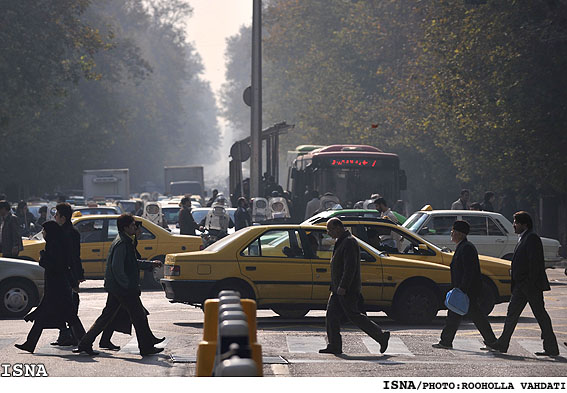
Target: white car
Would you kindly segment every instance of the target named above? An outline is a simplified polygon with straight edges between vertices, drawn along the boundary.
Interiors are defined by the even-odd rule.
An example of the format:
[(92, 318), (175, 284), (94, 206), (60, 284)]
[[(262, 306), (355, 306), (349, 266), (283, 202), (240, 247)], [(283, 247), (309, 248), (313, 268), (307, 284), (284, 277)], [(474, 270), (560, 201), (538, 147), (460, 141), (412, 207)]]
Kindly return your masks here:
[(21, 317), (27, 314), (33, 306), (37, 306), (44, 293), (44, 269), (37, 262), (33, 262), (16, 259), (6, 258), (0, 258), (0, 315), (3, 317)]
[[(406, 220), (403, 226), (440, 247), (454, 250), (455, 246), (450, 239), (450, 231), (455, 220), (466, 220), (471, 226), (468, 238), (477, 248), (479, 254), (511, 260), (518, 241), (518, 236), (515, 232), (511, 222), (499, 213), (483, 211), (459, 210), (433, 210), (429, 207), (425, 207), (420, 211), (416, 212)], [(559, 254), (560, 244), (556, 239), (542, 238), (546, 268), (555, 267), (563, 267), (562, 258)]]

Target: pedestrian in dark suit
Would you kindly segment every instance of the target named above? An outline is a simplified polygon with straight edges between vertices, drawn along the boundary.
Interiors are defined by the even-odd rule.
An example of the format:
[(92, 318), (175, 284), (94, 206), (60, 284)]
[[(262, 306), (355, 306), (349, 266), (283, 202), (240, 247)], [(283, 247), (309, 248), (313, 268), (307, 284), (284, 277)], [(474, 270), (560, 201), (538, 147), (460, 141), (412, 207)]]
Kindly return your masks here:
[(559, 356), (557, 340), (552, 328), (551, 320), (545, 309), (543, 292), (551, 290), (545, 269), (543, 246), (540, 238), (533, 229), (533, 223), (530, 215), (526, 212), (521, 211), (514, 214), (514, 227), (515, 233), (520, 235), (518, 244), (516, 246), (511, 265), (512, 293), (502, 334), (495, 343), (487, 343), (487, 348), (504, 353), (507, 352), (512, 335), (523, 310), (528, 303), (540, 327), (544, 352), (535, 352), (539, 356)]
[(140, 297), (141, 293), (139, 287), (139, 269), (134, 242), (134, 238), (137, 228), (133, 215), (128, 213), (120, 216), (117, 220), (118, 235), (111, 245), (106, 265), (104, 288), (108, 293), (107, 302), (101, 314), (73, 351), (77, 353), (85, 352), (92, 356), (98, 354), (91, 348), (94, 340), (114, 319), (122, 306), (127, 311), (134, 326), (141, 356), (155, 354), (161, 352), (164, 348), (156, 348), (153, 334), (150, 329), (148, 322), (146, 311), (141, 302)]
[(0, 251), (3, 257), (10, 258), (15, 258), (18, 256), (19, 252), (23, 250), (23, 244), (18, 224), (18, 220), (16, 216), (12, 214), (10, 203), (2, 199), (0, 202)]
[[(482, 289), (482, 285), (480, 267), (477, 250), (473, 244), (467, 240), (467, 236), (470, 230), (469, 224), (465, 221), (457, 220), (453, 225), (451, 233), (451, 239), (457, 246), (450, 265), (451, 273), (451, 281), (452, 287), (461, 289), (469, 298), (469, 309), (466, 315), (471, 319), (481, 334), (485, 342), (493, 343), (497, 340), (487, 318), (481, 310), (479, 303)], [(438, 344), (433, 344), (433, 348), (451, 349), (453, 340), (460, 324), (462, 316), (450, 310), (448, 310), (445, 326), (441, 334), (441, 338)]]
[(341, 220), (335, 217), (330, 219), (327, 223), (327, 233), (336, 240), (331, 261), (331, 283), (330, 287), (331, 293), (328, 301), (326, 315), (326, 325), (328, 344), (326, 348), (319, 350), (320, 353), (342, 354), (342, 341), (340, 333), (341, 320), (348, 319), (380, 344), (380, 352), (385, 353), (391, 332), (384, 331), (364, 314), (360, 308), (361, 288), (360, 255), (360, 250), (357, 242), (345, 228)]
[(195, 221), (193, 217), (191, 212), (192, 208), (191, 203), (191, 199), (188, 197), (183, 197), (180, 202), (180, 209), (178, 217), (179, 226), (181, 235), (194, 235), (197, 228), (198, 230), (198, 225)]
[(62, 228), (55, 221), (46, 221), (44, 225), (45, 250), (41, 252), (40, 264), (45, 270), (45, 291), (44, 296), (40, 304), (35, 310), (24, 317), (25, 321), (35, 321), (24, 344), (14, 344), (18, 348), (33, 353), (43, 330), (53, 328), (62, 328), (68, 323), (76, 337), (81, 338), (85, 333), (83, 326), (77, 315), (71, 293), (73, 288), (77, 288), (79, 284), (65, 256), (65, 241)]

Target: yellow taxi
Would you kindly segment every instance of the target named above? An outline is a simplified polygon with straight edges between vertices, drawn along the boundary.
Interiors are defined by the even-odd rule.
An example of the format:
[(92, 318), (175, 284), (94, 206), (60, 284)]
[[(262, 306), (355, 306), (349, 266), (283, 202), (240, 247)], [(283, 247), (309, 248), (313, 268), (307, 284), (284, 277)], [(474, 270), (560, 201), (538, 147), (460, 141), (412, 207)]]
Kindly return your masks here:
[[(311, 309), (326, 309), (331, 279), (330, 260), (335, 242), (322, 226), (304, 225), (268, 225), (244, 228), (222, 239), (201, 251), (195, 252), (167, 254), (165, 262), (164, 277), (161, 281), (167, 298), (172, 301), (201, 306), (207, 298), (213, 298), (223, 289), (238, 290), (243, 297), (255, 299), (259, 309), (271, 309), (281, 316), (291, 318), (304, 316)], [(443, 305), (444, 296), (450, 288), (450, 268), (441, 264), (387, 255), (358, 238), (361, 251), (361, 266), (362, 290), (367, 311), (386, 311), (390, 316), (407, 323), (425, 323), (434, 318)]]
[[(76, 213), (72, 219), (73, 224), (80, 234), (81, 244), (81, 259), (86, 278), (93, 279), (99, 279), (104, 277), (106, 265), (106, 260), (111, 243), (116, 237), (118, 233), (116, 220), (120, 215), (81, 215)], [(175, 235), (147, 220), (136, 216), (134, 220), (142, 222), (142, 233), (139, 239), (137, 249), (143, 259), (155, 259), (163, 261), (167, 253), (199, 250), (202, 244), (201, 238), (197, 236), (181, 235)], [(44, 249), (45, 241), (39, 239), (24, 240), (24, 250), (19, 254), (19, 258), (24, 259), (39, 261), (40, 251)], [(145, 272), (143, 280), (144, 286), (159, 288), (159, 280), (163, 275), (163, 268)]]
[[(396, 224), (389, 220), (370, 217), (357, 217), (341, 216), (340, 214), (335, 216), (340, 218), (347, 229), (355, 236), (391, 256), (398, 256), (406, 259), (419, 260), (449, 266), (451, 262), (453, 254), (450, 250), (440, 248), (402, 226)], [(483, 296), (481, 300), (481, 308), (487, 316), (493, 309), (495, 304), (509, 301), (511, 293), (510, 261), (483, 255), (479, 255), (479, 259), (482, 277), (483, 289)], [(316, 220), (311, 220), (315, 225), (326, 226), (327, 217), (322, 217)]]

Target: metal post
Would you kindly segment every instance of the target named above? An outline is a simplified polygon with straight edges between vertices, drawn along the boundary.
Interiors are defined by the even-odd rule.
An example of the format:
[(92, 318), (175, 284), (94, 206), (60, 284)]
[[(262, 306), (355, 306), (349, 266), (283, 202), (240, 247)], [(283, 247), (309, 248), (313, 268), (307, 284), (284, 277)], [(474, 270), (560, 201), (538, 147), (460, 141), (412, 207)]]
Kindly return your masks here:
[(256, 197), (260, 195), (260, 186), (262, 171), (262, 159), (261, 155), (262, 151), (261, 137), (262, 121), (262, 89), (261, 56), (261, 0), (253, 0), (252, 48), (252, 77), (251, 90), (252, 94), (251, 117), (251, 148), (250, 179), (250, 187), (251, 197)]

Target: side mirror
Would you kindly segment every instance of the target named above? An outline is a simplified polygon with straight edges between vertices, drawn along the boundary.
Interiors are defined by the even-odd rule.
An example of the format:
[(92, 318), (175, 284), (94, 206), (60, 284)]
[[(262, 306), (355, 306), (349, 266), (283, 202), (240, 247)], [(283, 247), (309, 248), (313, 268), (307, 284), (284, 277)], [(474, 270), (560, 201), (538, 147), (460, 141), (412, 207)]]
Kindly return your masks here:
[(421, 251), (428, 251), (428, 248), (426, 244), (419, 243), (421, 244), (418, 245), (418, 249)]

